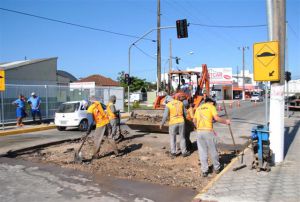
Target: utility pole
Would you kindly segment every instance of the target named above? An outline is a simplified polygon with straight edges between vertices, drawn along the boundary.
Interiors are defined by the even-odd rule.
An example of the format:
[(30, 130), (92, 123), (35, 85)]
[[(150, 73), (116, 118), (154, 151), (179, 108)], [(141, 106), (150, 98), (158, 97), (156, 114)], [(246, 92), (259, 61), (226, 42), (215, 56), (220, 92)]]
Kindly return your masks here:
[(237, 74), (237, 88), (239, 85), (239, 67), (237, 65), (237, 72), (236, 70)]
[[(287, 28), (288, 22), (286, 22), (286, 41), (285, 45), (286, 43), (285, 50), (286, 50), (285, 53), (286, 59), (285, 57), (286, 62), (285, 63), (287, 71), (289, 70), (288, 63), (288, 39)], [(289, 112), (289, 82), (287, 79), (286, 83), (287, 91), (287, 108), (286, 117), (288, 118), (290, 117)]]
[(243, 80), (242, 78), (243, 84), (241, 85), (243, 85), (242, 89), (243, 87), (242, 96), (242, 100), (245, 100), (245, 50), (250, 48), (247, 46), (242, 46), (244, 47), (240, 47), (238, 48), (242, 50), (242, 60), (243, 76)]
[(279, 53), (280, 81), (276, 82), (271, 82), (270, 108), (270, 146), (273, 152), (273, 159), (275, 163), (279, 163), (283, 161), (284, 155), (284, 101), (285, 65), (285, 47), (286, 39), (285, 41), (286, 33), (286, 0), (267, 0), (268, 17), (269, 37), (269, 41), (279, 41), (279, 46), (280, 48)]
[(160, 90), (161, 80), (161, 38), (160, 21), (160, 0), (157, 0), (157, 94)]
[(170, 51), (169, 60), (169, 72), (172, 71), (172, 41), (170, 38), (170, 48), (169, 46), (170, 50), (168, 51)]

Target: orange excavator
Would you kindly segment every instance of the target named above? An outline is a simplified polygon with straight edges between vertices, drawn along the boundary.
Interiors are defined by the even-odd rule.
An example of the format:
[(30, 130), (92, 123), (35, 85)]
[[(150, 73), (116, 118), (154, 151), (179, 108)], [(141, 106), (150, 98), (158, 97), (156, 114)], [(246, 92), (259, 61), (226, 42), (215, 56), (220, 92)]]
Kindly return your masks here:
[[(139, 109), (132, 111), (131, 115), (129, 119), (126, 123), (131, 129), (149, 132), (168, 132), (168, 124), (165, 124), (162, 130), (159, 129), (159, 126), (162, 119), (163, 113), (165, 106), (165, 99), (167, 95), (171, 96), (182, 101), (187, 99), (191, 104), (192, 102), (195, 110), (200, 104), (203, 98), (202, 90), (205, 86), (207, 96), (210, 92), (209, 83), (210, 85), (209, 78), (208, 70), (206, 64), (202, 64), (202, 72), (190, 71), (170, 71), (168, 74), (168, 84), (166, 88), (166, 93), (159, 93), (154, 102), (154, 109), (144, 110)], [(187, 84), (181, 82), (184, 77), (184, 81), (189, 80), (190, 85), (194, 77), (197, 82), (195, 88), (194, 93), (191, 93), (192, 89), (191, 88), (187, 91), (182, 90), (182, 86)], [(176, 89), (172, 91), (172, 81), (178, 79), (178, 85)], [(194, 87), (191, 84), (190, 87)]]

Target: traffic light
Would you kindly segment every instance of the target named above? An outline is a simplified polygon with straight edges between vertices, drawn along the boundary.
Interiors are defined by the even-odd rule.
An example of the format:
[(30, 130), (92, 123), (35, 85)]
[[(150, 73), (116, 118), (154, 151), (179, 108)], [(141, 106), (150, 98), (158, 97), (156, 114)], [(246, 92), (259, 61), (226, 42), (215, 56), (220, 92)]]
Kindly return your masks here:
[(128, 85), (131, 85), (133, 83), (134, 79), (134, 77), (129, 77), (129, 80)]
[(130, 79), (129, 73), (128, 75), (127, 72), (124, 76), (124, 82), (129, 85)]
[(291, 79), (291, 72), (287, 71), (285, 73), (285, 79), (288, 83)]
[(175, 58), (176, 64), (180, 64), (179, 63), (180, 58), (176, 57)]
[(187, 38), (188, 36), (188, 27), (187, 29), (188, 24), (186, 19), (181, 19), (183, 20), (177, 20), (176, 22), (177, 34), (177, 38)]

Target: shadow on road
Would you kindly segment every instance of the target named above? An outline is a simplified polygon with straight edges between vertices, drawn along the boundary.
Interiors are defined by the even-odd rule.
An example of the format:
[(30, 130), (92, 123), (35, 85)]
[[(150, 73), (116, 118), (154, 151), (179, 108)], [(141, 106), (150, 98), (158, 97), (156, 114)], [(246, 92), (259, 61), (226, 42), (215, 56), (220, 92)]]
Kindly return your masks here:
[(285, 157), (287, 153), (290, 147), (290, 146), (294, 139), (299, 129), (300, 123), (300, 121), (296, 121), (294, 125), (287, 127), (285, 127), (284, 136), (284, 155)]
[(234, 117), (230, 119), (234, 120), (233, 123), (247, 123), (253, 125), (260, 125), (263, 123), (259, 122), (261, 123), (255, 122), (251, 122), (246, 120), (248, 119), (238, 118), (234, 118)]
[(236, 157), (236, 156), (235, 152), (233, 152), (231, 153), (225, 154), (221, 154), (220, 157), (220, 164), (224, 166), (224, 165), (228, 165), (230, 163), (232, 159)]
[[(139, 143), (140, 144), (132, 144), (127, 146), (122, 149), (119, 150), (119, 154), (117, 156), (119, 157), (130, 153), (137, 150), (141, 149), (143, 144)], [(114, 155), (116, 154), (112, 151), (111, 152), (105, 153), (100, 155), (99, 158), (102, 158)], [(90, 158), (88, 159), (84, 159), (83, 162), (85, 163), (89, 163), (94, 159)]]

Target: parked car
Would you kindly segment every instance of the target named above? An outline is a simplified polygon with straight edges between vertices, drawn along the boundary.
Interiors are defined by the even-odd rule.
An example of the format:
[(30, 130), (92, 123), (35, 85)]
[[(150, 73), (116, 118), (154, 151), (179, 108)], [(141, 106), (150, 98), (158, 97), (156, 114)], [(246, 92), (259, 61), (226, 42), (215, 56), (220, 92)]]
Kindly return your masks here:
[[(74, 101), (62, 103), (59, 107), (58, 111), (55, 114), (55, 119), (54, 121), (56, 126), (59, 131), (63, 131), (64, 130), (68, 127), (77, 127), (81, 131), (86, 131), (89, 125), (87, 117), (87, 109), (89, 105), (86, 101), (82, 100), (84, 101)], [(105, 111), (106, 107), (102, 102), (101, 105)]]
[(253, 94), (251, 97), (251, 102), (260, 102), (261, 101), (262, 102), (263, 101), (263, 97), (261, 95), (257, 94)]
[(234, 97), (234, 99), (242, 99), (242, 94), (236, 94)]

